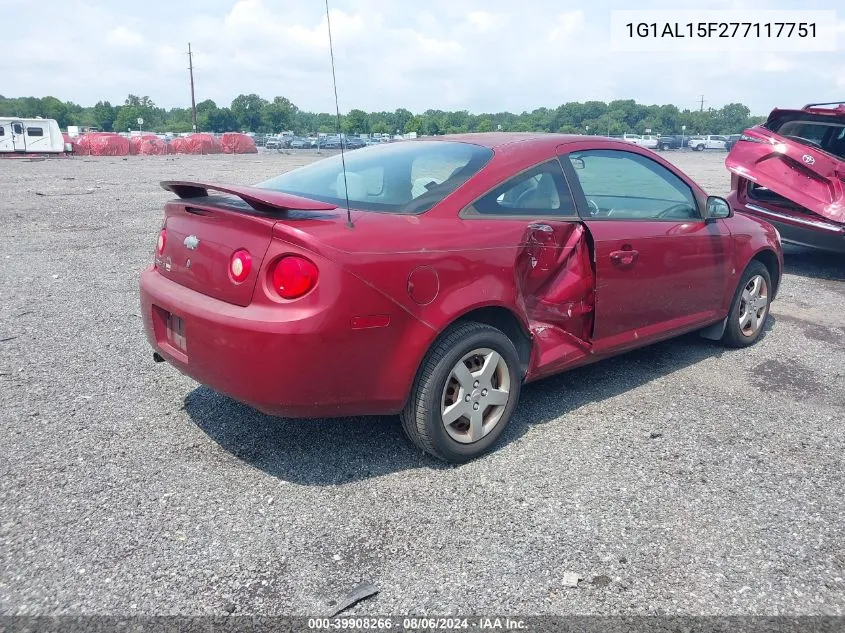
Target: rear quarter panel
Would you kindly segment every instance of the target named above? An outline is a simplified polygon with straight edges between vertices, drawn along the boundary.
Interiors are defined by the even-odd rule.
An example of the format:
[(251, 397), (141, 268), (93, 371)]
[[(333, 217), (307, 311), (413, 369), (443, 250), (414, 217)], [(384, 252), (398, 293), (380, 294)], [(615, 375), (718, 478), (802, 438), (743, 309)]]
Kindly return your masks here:
[[(463, 219), (458, 216), (462, 209), (510, 175), (556, 156), (554, 146), (532, 151), (504, 146), (497, 149), (494, 159), (475, 177), (462, 186), (443, 202), (424, 214), (412, 215), (353, 212), (353, 228), (325, 236), (291, 235), (300, 243), (338, 264), (346, 271), (387, 299), (419, 325), (407, 342), (393, 348), (382, 348), (380, 353), (395, 360), (395, 367), (402, 367), (404, 384), (409, 392), (417, 368), (436, 337), (453, 322), (474, 309), (493, 306), (508, 309), (527, 333), (528, 320), (520, 300), (515, 270), (516, 260), (523, 246), (526, 227), (534, 218), (528, 216), (515, 219)], [(407, 371), (408, 359), (413, 359), (414, 371)]]

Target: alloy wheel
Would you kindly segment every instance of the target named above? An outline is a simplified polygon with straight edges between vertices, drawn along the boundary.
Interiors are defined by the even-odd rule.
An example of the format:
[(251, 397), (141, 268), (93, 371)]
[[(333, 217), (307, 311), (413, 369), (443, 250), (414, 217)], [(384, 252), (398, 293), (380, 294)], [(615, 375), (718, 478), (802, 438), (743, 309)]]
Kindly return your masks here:
[(478, 348), (464, 355), (452, 368), (443, 390), (441, 400), (441, 416), (445, 429), (451, 438), (458, 442), (466, 444), (479, 441), (493, 430), (501, 419), (510, 398), (510, 373), (505, 359), (495, 350), (487, 348)]
[(757, 332), (764, 322), (768, 312), (768, 289), (766, 280), (760, 275), (753, 275), (743, 289), (741, 297), (738, 317), (740, 330), (744, 336), (751, 337)]

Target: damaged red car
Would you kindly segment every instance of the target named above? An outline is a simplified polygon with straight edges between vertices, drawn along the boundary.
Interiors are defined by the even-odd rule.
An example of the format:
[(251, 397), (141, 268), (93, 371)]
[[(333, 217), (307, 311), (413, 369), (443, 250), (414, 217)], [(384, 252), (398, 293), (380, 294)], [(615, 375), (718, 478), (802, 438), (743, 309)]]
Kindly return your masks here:
[(621, 141), (583, 136), (497, 133), (441, 137), (374, 146), (347, 155), (330, 157), (250, 187), (185, 181), (161, 183), (177, 197), (167, 203), (152, 266), (140, 275), (143, 322), (157, 361), (166, 361), (200, 383), (269, 414), (292, 417), (399, 414), (406, 434), (417, 446), (440, 459), (458, 463), (476, 457), (494, 445), (516, 409), (522, 384), (693, 330), (737, 348), (758, 341), (781, 277), (782, 251), (775, 229), (765, 222), (734, 212), (724, 198), (710, 197), (686, 175), (654, 153)]
[(799, 110), (773, 109), (765, 123), (746, 130), (732, 148), (726, 160), (726, 165), (731, 174), (732, 191), (728, 198), (734, 209), (766, 220), (778, 229), (784, 242), (834, 252), (845, 253), (845, 103), (810, 104)]

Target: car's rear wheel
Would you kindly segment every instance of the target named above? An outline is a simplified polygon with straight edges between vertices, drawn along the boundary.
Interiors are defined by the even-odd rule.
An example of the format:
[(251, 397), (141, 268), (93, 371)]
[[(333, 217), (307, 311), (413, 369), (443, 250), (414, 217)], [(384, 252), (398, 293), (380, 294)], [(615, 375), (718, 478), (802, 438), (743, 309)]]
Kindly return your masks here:
[(437, 340), (429, 351), (416, 378), (411, 396), (401, 415), (403, 429), (411, 441), (424, 451), (447, 462), (462, 463), (478, 457), (495, 444), (510, 419), (519, 399), (522, 378), (518, 354), (512, 341), (501, 331), (488, 325), (474, 322), (465, 322), (452, 327)]
[(755, 260), (749, 264), (742, 276), (734, 297), (728, 317), (727, 325), (722, 339), (724, 343), (733, 347), (745, 347), (753, 344), (761, 337), (768, 314), (771, 301), (772, 282), (768, 269), (760, 262)]
[(670, 145), (668, 144), (664, 144), (661, 146), (663, 151), (666, 151), (670, 149)]

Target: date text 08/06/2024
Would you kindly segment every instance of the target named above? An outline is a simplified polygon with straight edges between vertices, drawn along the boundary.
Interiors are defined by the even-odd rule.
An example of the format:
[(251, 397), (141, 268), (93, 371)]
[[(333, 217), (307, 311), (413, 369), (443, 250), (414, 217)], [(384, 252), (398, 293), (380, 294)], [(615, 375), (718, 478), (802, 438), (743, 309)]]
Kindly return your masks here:
[(307, 623), (310, 630), (391, 630), (395, 629), (404, 631), (423, 630), (495, 630), (518, 631), (527, 629), (527, 623), (521, 619), (506, 617), (484, 617), (474, 618), (452, 617), (446, 618), (424, 617), (406, 617), (401, 619), (386, 617), (351, 617), (315, 618), (309, 618)]
[(654, 22), (649, 23), (643, 22), (638, 23), (630, 22), (625, 25), (629, 37), (654, 38), (662, 37), (671, 38), (792, 38), (816, 38), (816, 24), (812, 22), (711, 22), (704, 23)]

